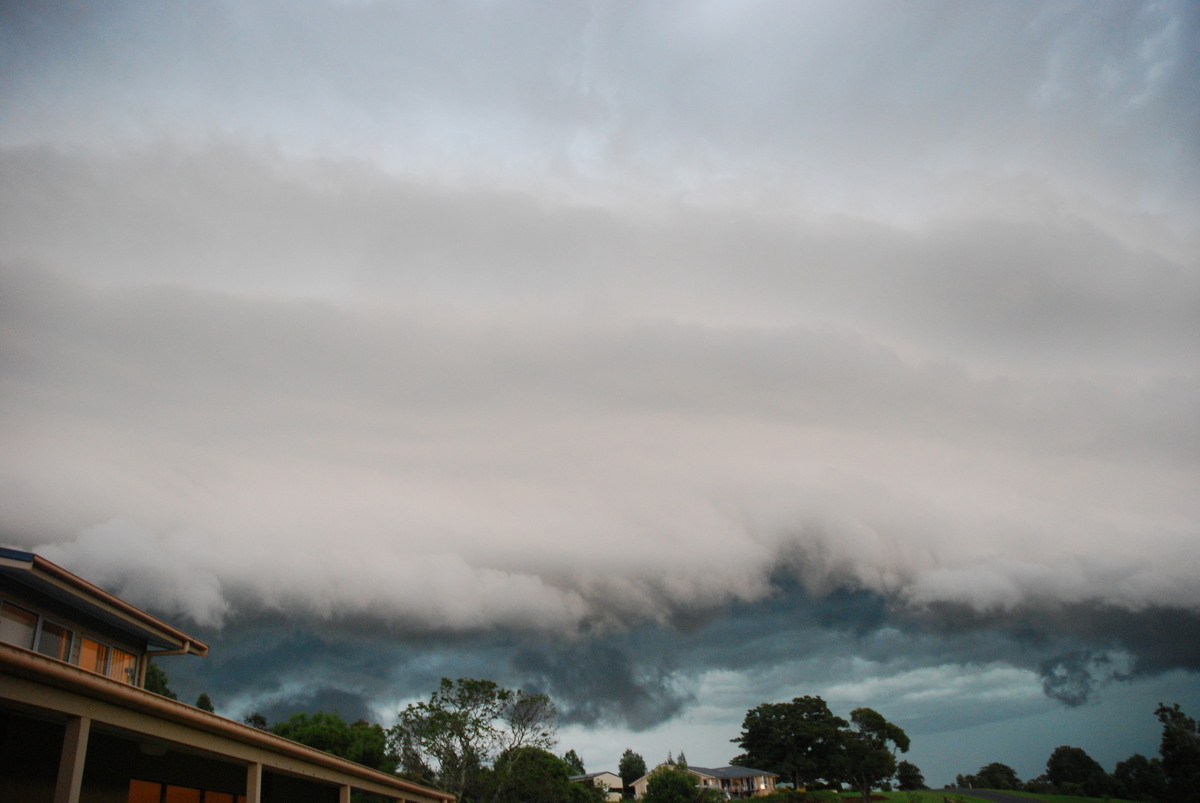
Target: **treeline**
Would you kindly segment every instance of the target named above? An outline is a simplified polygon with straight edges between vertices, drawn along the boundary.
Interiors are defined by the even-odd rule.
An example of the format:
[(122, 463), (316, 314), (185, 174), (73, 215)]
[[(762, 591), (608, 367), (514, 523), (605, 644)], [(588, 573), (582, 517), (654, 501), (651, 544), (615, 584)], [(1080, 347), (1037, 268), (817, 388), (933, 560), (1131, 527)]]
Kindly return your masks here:
[[(463, 803), (597, 803), (608, 790), (569, 781), (587, 770), (573, 749), (559, 757), (550, 751), (557, 742), (556, 708), (549, 696), (502, 688), (490, 680), (444, 679), (427, 700), (409, 704), (390, 729), (362, 720), (347, 723), (337, 712), (298, 713), (272, 724), (258, 711), (243, 718), (245, 723), (338, 756), (454, 794)], [(852, 710), (849, 720), (834, 716), (820, 697), (802, 697), (787, 703), (765, 703), (747, 712), (741, 735), (732, 740), (744, 750), (729, 763), (776, 773), (803, 788), (850, 786), (868, 799), (871, 788), (889, 788), (894, 778), (901, 789), (924, 788), (924, 780), (915, 765), (895, 759), (897, 752), (907, 752), (910, 740), (903, 730), (869, 707)], [(645, 796), (647, 803), (699, 803), (694, 778), (688, 774), (683, 752), (655, 768)], [(628, 797), (634, 781), (649, 773), (644, 758), (628, 748), (620, 759), (619, 774)], [(162, 671), (151, 665), (146, 689), (175, 698)], [(207, 694), (201, 694), (195, 705), (210, 711), (214, 709)]]
[(1148, 758), (1140, 753), (1116, 764), (1113, 772), (1109, 773), (1081, 748), (1063, 745), (1056, 748), (1048, 758), (1045, 772), (1036, 778), (1022, 781), (1011, 767), (1001, 763), (986, 764), (974, 774), (956, 776), (956, 785), (965, 788), (1008, 790), (1093, 797), (1113, 797), (1150, 803), (1193, 803), (1200, 800), (1200, 729), (1196, 720), (1185, 714), (1177, 703), (1169, 707), (1160, 703), (1154, 713), (1162, 725), (1159, 756)]

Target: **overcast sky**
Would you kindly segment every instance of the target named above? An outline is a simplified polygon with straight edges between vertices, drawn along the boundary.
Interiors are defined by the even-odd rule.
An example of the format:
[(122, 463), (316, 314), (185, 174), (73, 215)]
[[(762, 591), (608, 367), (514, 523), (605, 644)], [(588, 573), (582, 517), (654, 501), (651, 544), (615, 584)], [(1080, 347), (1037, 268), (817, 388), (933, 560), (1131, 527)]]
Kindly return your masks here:
[(870, 705), (910, 733), (913, 760), (936, 786), (997, 760), (1035, 777), (1056, 745), (1081, 746), (1105, 765), (1158, 748), (1153, 708), (1161, 699), (1200, 714), (1200, 5), (1188, 2), (548, 2), (308, 0), (3, 3), (0, 14), (0, 542), (38, 552), (213, 642), (211, 658), (162, 662), (183, 699), (207, 691), (226, 716), (330, 707), (390, 724), (398, 707), (432, 691), (439, 677), (480, 677), (553, 694), (564, 717), (560, 750), (577, 749), (590, 770), (614, 769), (626, 746), (656, 762), (681, 749), (695, 765), (727, 764), (745, 711), (759, 703), (820, 694), (840, 715)]

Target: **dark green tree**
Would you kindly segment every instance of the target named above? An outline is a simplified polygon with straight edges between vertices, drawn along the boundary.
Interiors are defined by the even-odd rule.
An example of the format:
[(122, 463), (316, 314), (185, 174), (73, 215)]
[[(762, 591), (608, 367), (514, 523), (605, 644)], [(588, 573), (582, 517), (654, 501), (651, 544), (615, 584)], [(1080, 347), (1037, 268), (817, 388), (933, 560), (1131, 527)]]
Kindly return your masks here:
[(642, 799), (642, 803), (695, 803), (698, 793), (694, 776), (678, 766), (673, 760), (660, 766), (652, 772), (647, 782), (646, 792)]
[(144, 688), (149, 691), (174, 700), (178, 699), (176, 694), (169, 688), (168, 679), (166, 673), (152, 660), (148, 660)]
[(397, 766), (397, 759), (389, 748), (386, 733), (380, 725), (360, 720), (350, 724), (335, 712), (318, 712), (313, 714), (297, 713), (269, 728), (272, 733), (384, 772), (394, 772)]
[(486, 781), (484, 769), (505, 752), (521, 747), (552, 748), (556, 740), (555, 708), (547, 696), (502, 688), (490, 680), (461, 679), (454, 681), (444, 678), (428, 701), (408, 705), (400, 714), (399, 721), (389, 732), (390, 743), (403, 768), (408, 774), (456, 795), (465, 803), (482, 800)]
[(838, 776), (837, 763), (841, 748), (841, 729), (847, 725), (846, 721), (833, 715), (822, 697), (803, 696), (786, 703), (764, 703), (747, 712), (743, 722), (741, 735), (733, 740), (744, 752), (730, 761), (736, 765), (757, 768), (777, 773), (792, 781), (797, 787), (813, 785), (820, 779), (833, 780)]
[(927, 788), (923, 775), (917, 766), (907, 761), (902, 760), (898, 762), (896, 774), (898, 789), (902, 791), (918, 790)]
[(243, 723), (261, 730), (269, 730), (269, 724), (265, 716), (260, 711), (255, 711), (243, 718)]
[(1054, 750), (1047, 762), (1046, 778), (1060, 794), (1072, 794), (1097, 797), (1107, 794), (1108, 776), (1099, 763), (1094, 760), (1081, 748), (1063, 745)]
[(525, 746), (505, 751), (496, 759), (493, 770), (490, 774), (491, 788), (487, 798), (492, 803), (596, 803), (588, 785), (571, 782), (572, 769), (566, 761), (541, 748)]
[(1197, 800), (1200, 796), (1200, 727), (1195, 719), (1185, 714), (1176, 702), (1171, 708), (1160, 703), (1155, 714), (1163, 726), (1160, 747), (1161, 762), (1166, 781), (1165, 799), (1171, 803)]
[(198, 697), (195, 704), (196, 708), (212, 713), (215, 712), (214, 706), (206, 692), (202, 692)]
[(980, 768), (973, 777), (970, 785), (975, 788), (1002, 790), (1017, 790), (1021, 788), (1021, 782), (1014, 769), (1002, 763), (994, 762)]
[(896, 752), (907, 752), (911, 742), (902, 729), (888, 721), (874, 709), (860, 708), (851, 712), (851, 728), (842, 732), (842, 746), (843, 778), (861, 793), (863, 801), (869, 801), (871, 789), (891, 778), (896, 772)]
[(586, 774), (585, 764), (574, 749), (570, 749), (563, 755), (562, 759), (568, 766), (571, 770), (571, 775), (581, 775)]
[(1117, 798), (1139, 801), (1163, 801), (1166, 797), (1167, 789), (1166, 776), (1163, 770), (1161, 761), (1157, 758), (1149, 758), (1140, 754), (1134, 754), (1124, 761), (1118, 762), (1112, 774), (1112, 786), (1111, 793)]
[(632, 796), (632, 783), (647, 774), (646, 764), (642, 756), (627, 747), (619, 761), (618, 772), (621, 778), (625, 796), (628, 797)]

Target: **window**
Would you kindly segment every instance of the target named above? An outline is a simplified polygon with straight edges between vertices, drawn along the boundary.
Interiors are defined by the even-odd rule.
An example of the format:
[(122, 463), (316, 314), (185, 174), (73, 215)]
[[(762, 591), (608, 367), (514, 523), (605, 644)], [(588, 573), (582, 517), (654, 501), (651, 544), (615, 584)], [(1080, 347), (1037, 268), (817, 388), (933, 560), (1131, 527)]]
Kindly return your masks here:
[(161, 784), (134, 779), (130, 781), (129, 793), (127, 799), (127, 803), (161, 803), (162, 788)]
[(82, 638), (79, 659), (79, 666), (89, 671), (105, 674), (108, 664), (109, 647), (85, 636)]
[(109, 665), (107, 675), (112, 678), (126, 683), (135, 684), (137, 680), (137, 669), (138, 659), (136, 655), (114, 647), (110, 652)]
[(164, 803), (202, 803), (202, 790), (198, 789), (167, 785)]
[(246, 796), (225, 792), (218, 792), (141, 780), (133, 779), (130, 783), (127, 803), (246, 803)]
[(122, 682), (136, 683), (137, 656), (131, 653), (84, 636), (81, 640), (79, 659), (79, 667), (101, 674)]
[(0, 605), (0, 640), (28, 649), (32, 649), (37, 619), (36, 614), (6, 602)]
[(43, 618), (37, 645), (37, 651), (45, 655), (64, 661), (68, 661), (70, 657), (72, 632), (63, 627)]

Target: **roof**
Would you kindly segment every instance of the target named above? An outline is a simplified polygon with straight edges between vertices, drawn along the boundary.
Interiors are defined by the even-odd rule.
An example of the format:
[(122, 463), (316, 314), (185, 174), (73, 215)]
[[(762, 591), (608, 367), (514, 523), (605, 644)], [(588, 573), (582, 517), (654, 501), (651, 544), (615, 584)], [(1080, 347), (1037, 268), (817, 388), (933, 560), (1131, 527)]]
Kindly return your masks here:
[(208, 644), (176, 628), (36, 554), (0, 546), (0, 576), (8, 578), (145, 640), (150, 647), (162, 652), (184, 652), (203, 656), (208, 654)]
[(611, 775), (615, 777), (620, 777), (617, 773), (609, 771), (601, 771), (570, 776), (569, 780), (574, 781), (580, 781), (592, 779), (605, 775)]
[(687, 770), (714, 777), (730, 779), (764, 776), (778, 777), (778, 774), (763, 770), (738, 766), (728, 766), (717, 768), (707, 768), (689, 765)]
[[(737, 766), (729, 766), (717, 768), (707, 768), (693, 765), (689, 765), (685, 768), (690, 772), (711, 777), (726, 779), (749, 778), (762, 776), (773, 777), (780, 777), (777, 773), (759, 769)], [(640, 783), (659, 769), (668, 765), (664, 763), (658, 765), (640, 778), (636, 780), (634, 784)]]

